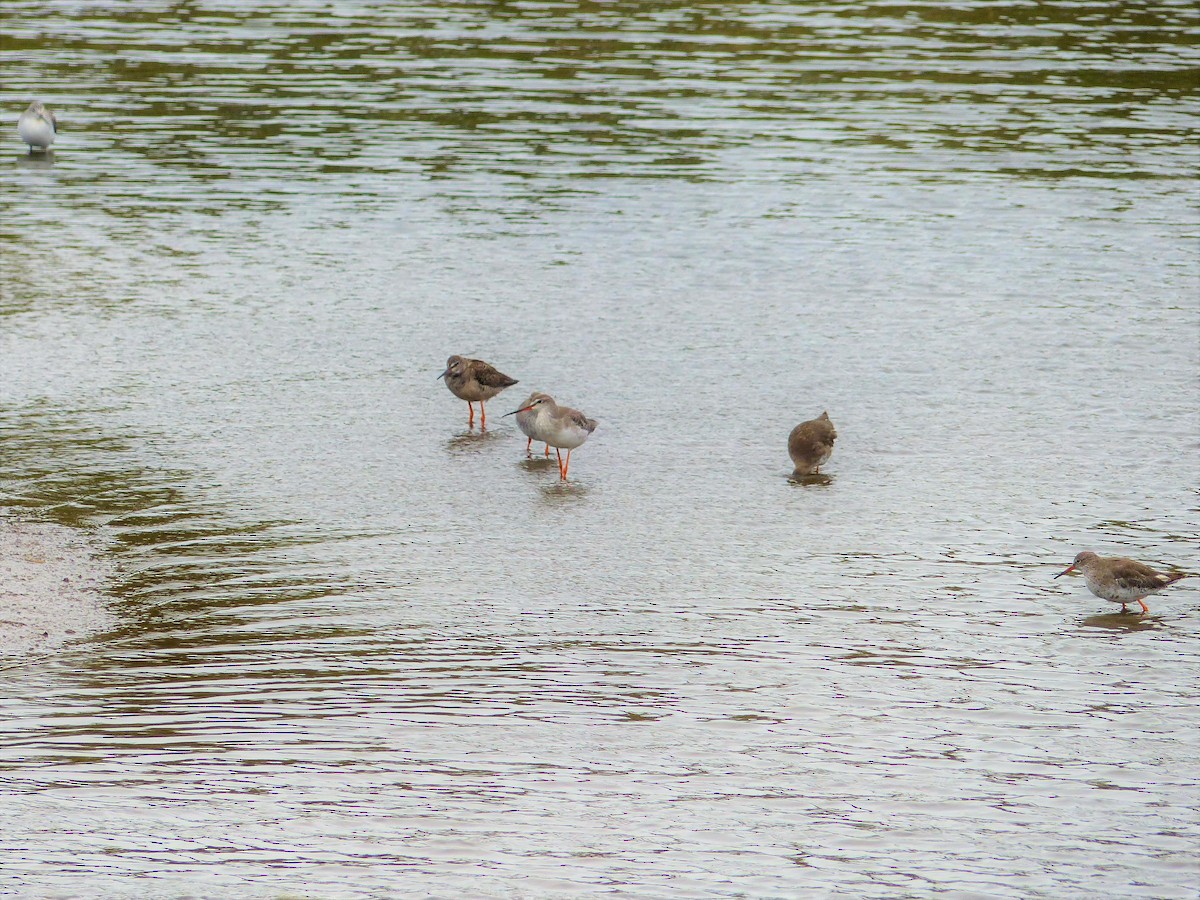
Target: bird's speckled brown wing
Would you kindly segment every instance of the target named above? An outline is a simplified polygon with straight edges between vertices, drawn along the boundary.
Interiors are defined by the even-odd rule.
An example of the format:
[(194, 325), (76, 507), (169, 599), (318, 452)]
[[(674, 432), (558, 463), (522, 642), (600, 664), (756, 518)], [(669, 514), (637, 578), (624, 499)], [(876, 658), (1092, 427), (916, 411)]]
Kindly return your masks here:
[(480, 360), (472, 360), (472, 373), (478, 383), (485, 387), (502, 389), (517, 384), (517, 380), (505, 375), (489, 364)]
[(837, 436), (836, 430), (830, 421), (826, 419), (814, 419), (800, 424), (793, 431), (789, 437), (789, 447), (798, 452), (810, 452), (831, 449)]
[(1117, 558), (1112, 561), (1111, 573), (1118, 586), (1123, 589), (1140, 592), (1144, 591), (1148, 592), (1157, 590), (1183, 577), (1183, 573), (1160, 573), (1146, 565), (1128, 558)]
[(571, 422), (577, 426), (586, 430), (589, 434), (594, 431), (598, 424), (596, 420), (588, 418), (583, 414), (577, 410), (570, 410), (569, 418)]

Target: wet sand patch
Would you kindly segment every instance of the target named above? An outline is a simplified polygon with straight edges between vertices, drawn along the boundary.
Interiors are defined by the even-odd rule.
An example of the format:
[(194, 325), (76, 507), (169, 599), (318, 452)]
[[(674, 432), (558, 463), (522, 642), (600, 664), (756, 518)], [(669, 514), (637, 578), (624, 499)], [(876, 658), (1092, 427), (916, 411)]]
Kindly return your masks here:
[(116, 619), (108, 610), (103, 587), (112, 574), (111, 565), (102, 558), (98, 541), (87, 533), (52, 523), (36, 522), (10, 517), (0, 511), (0, 660), (32, 651), (46, 651), (112, 627)]

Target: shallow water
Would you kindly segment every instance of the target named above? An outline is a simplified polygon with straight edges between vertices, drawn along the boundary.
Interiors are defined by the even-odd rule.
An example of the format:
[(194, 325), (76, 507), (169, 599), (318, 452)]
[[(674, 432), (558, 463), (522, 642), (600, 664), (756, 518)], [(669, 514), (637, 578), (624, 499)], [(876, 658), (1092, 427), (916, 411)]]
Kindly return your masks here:
[[(1074, 579), (1050, 580), (1082, 548), (1197, 570), (1200, 339), (1195, 80), (1200, 17), (1187, 3), (883, 5), (450, 3), (435, 5), (148, 3), (107, 7), (8, 3), (2, 105), (15, 116), (35, 93), (60, 115), (54, 155), (29, 158), (8, 134), (0, 292), (0, 506), (97, 533), (120, 572), (109, 588), (117, 627), (6, 673), (0, 701), (0, 851), (9, 888), (35, 896), (574, 895), (794, 896), (800, 893), (1188, 897), (1197, 879), (1197, 591), (1189, 580), (1150, 600), (1150, 617), (1121, 616)], [(508, 412), (537, 388), (601, 421), (560, 485), (554, 463), (528, 459)], [(490, 403), (485, 433), (435, 378), (452, 352), (485, 358), (521, 382)], [(788, 430), (827, 408), (840, 433), (825, 484), (789, 483)]]

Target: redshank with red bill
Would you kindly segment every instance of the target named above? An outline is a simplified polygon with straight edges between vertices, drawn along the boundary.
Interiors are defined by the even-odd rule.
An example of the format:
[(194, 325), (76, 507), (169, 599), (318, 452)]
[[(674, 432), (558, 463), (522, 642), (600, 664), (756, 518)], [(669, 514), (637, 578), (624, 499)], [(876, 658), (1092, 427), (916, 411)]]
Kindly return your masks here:
[[(531, 447), (534, 440), (546, 441), (543, 435), (548, 409), (544, 402), (549, 401), (553, 404), (553, 398), (542, 392), (534, 391), (520, 408), (503, 416), (515, 415), (518, 426), (523, 433), (527, 435), (527, 457), (531, 456)], [(545, 444), (545, 457), (549, 456), (549, 443)]]
[[(537, 430), (535, 437), (556, 448), (561, 480), (567, 480), (571, 451), (584, 443), (598, 425), (597, 421), (589, 418), (576, 409), (559, 405), (547, 395), (535, 395), (513, 414), (536, 411), (533, 427)], [(564, 461), (561, 452), (562, 448), (568, 451)]]
[(472, 404), (477, 401), (480, 405), (481, 428), (486, 427), (486, 413), (483, 401), (491, 399), (506, 388), (518, 383), (518, 381), (502, 373), (485, 361), (453, 355), (448, 358), (446, 370), (438, 377), (445, 380), (446, 385), (454, 395), (468, 402), (469, 410), (469, 427), (474, 425), (474, 409)]
[(1150, 612), (1143, 599), (1182, 578), (1186, 574), (1180, 572), (1162, 573), (1144, 564), (1128, 558), (1118, 557), (1102, 557), (1090, 551), (1083, 551), (1078, 554), (1070, 566), (1058, 574), (1055, 578), (1077, 570), (1083, 573), (1089, 590), (1097, 597), (1121, 604), (1123, 614), (1128, 603), (1138, 602), (1144, 613)]
[(817, 474), (820, 466), (827, 462), (831, 456), (837, 433), (827, 413), (823, 412), (820, 417), (800, 423), (790, 433), (788, 441), (788, 451), (795, 467), (794, 476)]

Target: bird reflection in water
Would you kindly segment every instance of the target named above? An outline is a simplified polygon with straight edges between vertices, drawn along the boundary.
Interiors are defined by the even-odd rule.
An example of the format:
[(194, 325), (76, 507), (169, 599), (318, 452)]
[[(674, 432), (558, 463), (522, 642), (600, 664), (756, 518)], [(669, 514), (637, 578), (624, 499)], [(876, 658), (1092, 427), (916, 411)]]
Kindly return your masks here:
[(1157, 616), (1143, 614), (1135, 616), (1118, 612), (1111, 612), (1089, 616), (1083, 619), (1080, 624), (1086, 628), (1102, 629), (1110, 632), (1123, 633), (1138, 632), (1162, 627), (1161, 621)]
[(553, 483), (541, 486), (541, 500), (547, 504), (559, 505), (584, 499), (590, 491), (587, 487), (573, 481), (562, 481), (561, 479)]
[(451, 453), (475, 453), (480, 452), (494, 442), (504, 439), (506, 434), (502, 431), (470, 430), (459, 433), (447, 440), (445, 446)]
[(833, 477), (825, 474), (816, 473), (808, 474), (797, 474), (793, 472), (788, 478), (790, 484), (802, 486), (825, 485), (829, 485), (833, 483)]

